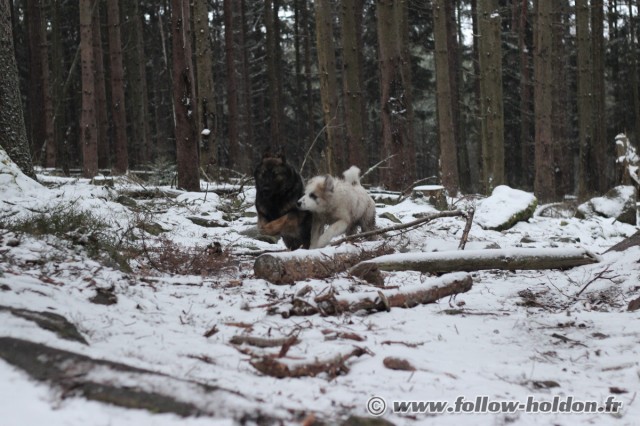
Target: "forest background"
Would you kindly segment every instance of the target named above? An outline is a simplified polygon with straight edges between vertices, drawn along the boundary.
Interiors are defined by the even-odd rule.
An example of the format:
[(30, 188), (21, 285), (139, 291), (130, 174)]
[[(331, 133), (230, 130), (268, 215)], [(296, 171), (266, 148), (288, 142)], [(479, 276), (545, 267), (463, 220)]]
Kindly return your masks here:
[[(622, 179), (616, 163), (615, 136), (623, 132), (635, 145), (640, 124), (640, 102), (638, 86), (638, 0), (431, 0), (327, 0), (191, 0), (129, 1), (107, 0), (1, 0), (5, 34), (9, 30), (17, 73), (15, 82), (10, 72), (2, 72), (3, 85), (16, 84), (24, 117), (24, 138), (33, 164), (91, 177), (99, 173), (115, 174), (164, 168), (176, 171), (180, 188), (199, 191), (201, 181), (248, 176), (266, 148), (283, 148), (290, 163), (301, 167), (304, 177), (320, 173), (339, 174), (352, 163), (364, 170), (379, 165), (364, 183), (401, 191), (418, 182), (443, 184), (449, 193), (488, 193), (500, 183), (532, 191), (543, 202), (604, 192)], [(10, 154), (21, 139), (5, 137), (2, 143)], [(2, 126), (21, 126), (17, 119)]]

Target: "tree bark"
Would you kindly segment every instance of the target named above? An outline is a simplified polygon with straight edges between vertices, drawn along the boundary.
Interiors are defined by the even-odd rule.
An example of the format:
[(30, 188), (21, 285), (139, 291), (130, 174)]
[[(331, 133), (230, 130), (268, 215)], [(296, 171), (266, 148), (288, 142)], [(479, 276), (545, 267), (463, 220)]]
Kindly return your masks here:
[(337, 248), (314, 250), (298, 250), (291, 252), (272, 253), (259, 256), (254, 263), (254, 275), (275, 284), (291, 284), (297, 281), (313, 278), (325, 278), (347, 269), (364, 259), (369, 259), (393, 251), (392, 249), (383, 245), (372, 250), (368, 250), (349, 245), (345, 245)]
[(480, 78), (480, 114), (482, 122), (482, 142), (483, 180), (485, 192), (490, 193), (497, 186), (505, 183), (504, 162), (504, 122), (502, 76), (501, 19), (496, 0), (482, 0), (478, 2), (479, 54)]
[(41, 0), (25, 0), (26, 11), (27, 37), (29, 53), (28, 95), (27, 100), (28, 115), (27, 124), (28, 138), (31, 144), (31, 150), (35, 163), (41, 165), (44, 163), (43, 152), (44, 143), (46, 138), (45, 133), (45, 124), (42, 118), (44, 115), (44, 95), (42, 83), (43, 77), (43, 68), (41, 51), (41, 47), (43, 43), (41, 28), (41, 23), (43, 19), (40, 6)]
[(403, 23), (405, 15), (403, 8), (408, 6), (403, 2), (391, 0), (379, 0), (376, 7), (379, 55), (381, 102), (382, 147), (381, 154), (382, 159), (388, 159), (382, 172), (383, 184), (393, 190), (402, 190), (415, 181), (416, 169), (412, 122), (407, 103), (411, 100), (410, 93), (411, 88), (403, 78), (403, 61), (409, 62), (410, 58), (403, 57), (402, 51), (403, 31), (408, 28)]
[(320, 84), (321, 100), (326, 139), (326, 144), (323, 151), (324, 157), (324, 169), (319, 172), (335, 175), (341, 171), (341, 162), (343, 158), (341, 150), (341, 139), (339, 135), (340, 121), (338, 110), (338, 96), (336, 69), (336, 58), (334, 49), (331, 0), (315, 0), (317, 53), (318, 57), (318, 69)]
[(172, 0), (172, 35), (173, 75), (173, 98), (175, 122), (176, 147), (178, 176), (178, 184), (183, 189), (194, 192), (200, 192), (200, 184), (198, 150), (198, 140), (196, 136), (196, 124), (195, 119), (197, 112), (195, 101), (194, 81), (191, 42), (190, 4), (181, 0)]
[(80, 39), (82, 86), (82, 107), (80, 123), (80, 143), (82, 147), (83, 161), (83, 176), (86, 178), (92, 178), (98, 173), (98, 155), (95, 102), (95, 67), (93, 47), (92, 9), (93, 4), (92, 0), (80, 0)]
[(343, 93), (345, 116), (346, 140), (349, 164), (363, 166), (367, 164), (365, 161), (364, 126), (365, 121), (362, 74), (362, 25), (363, 5), (362, 0), (344, 0), (342, 4), (341, 22), (342, 26), (343, 74)]
[(113, 131), (114, 159), (113, 170), (114, 174), (125, 174), (128, 169), (127, 123), (126, 112), (124, 82), (124, 75), (121, 34), (120, 15), (118, 0), (107, 0), (109, 51), (111, 102), (111, 112), (113, 124)]
[(591, 151), (592, 139), (592, 110), (591, 81), (591, 39), (589, 26), (590, 19), (589, 0), (576, 0), (575, 8), (576, 12), (577, 63), (577, 98), (579, 141), (578, 180), (578, 194), (581, 199), (586, 199), (594, 188), (590, 181), (592, 177), (589, 172), (593, 168)]
[(0, 0), (0, 77), (0, 101), (3, 105), (0, 109), (0, 143), (11, 159), (27, 176), (36, 179), (28, 143), (20, 94), (18, 70), (15, 55), (11, 18), (11, 7), (10, 0)]
[(553, 45), (552, 41), (553, 27), (552, 13), (553, 9), (552, 3), (544, 0), (536, 0), (536, 13), (534, 59), (534, 98), (535, 120), (535, 170), (534, 191), (537, 198), (544, 204), (555, 200), (554, 152), (554, 137), (552, 129), (553, 77), (553, 62), (550, 58), (553, 53)]
[(350, 273), (357, 275), (364, 270), (369, 270), (374, 266), (383, 271), (397, 271), (412, 270), (427, 273), (443, 273), (459, 271), (473, 271), (494, 269), (503, 270), (529, 270), (570, 268), (599, 262), (599, 258), (589, 251), (582, 249), (491, 249), (487, 250), (473, 250), (425, 253), (392, 254), (362, 262), (350, 269)]
[(454, 98), (451, 85), (452, 77), (449, 73), (455, 73), (455, 70), (450, 68), (449, 47), (448, 17), (446, 13), (446, 0), (435, 0), (433, 12), (435, 47), (436, 77), (436, 94), (440, 151), (441, 177), (442, 184), (450, 195), (454, 196), (458, 193), (459, 185), (457, 146), (453, 113), (454, 106), (452, 102)]
[(196, 86), (196, 96), (198, 108), (197, 125), (197, 137), (200, 143), (200, 165), (208, 174), (217, 170), (217, 143), (215, 129), (215, 97), (213, 79), (213, 65), (211, 48), (209, 40), (209, 10), (207, 0), (194, 0), (194, 15), (193, 19), (195, 35), (195, 60), (197, 81)]
[(98, 149), (98, 167), (101, 169), (106, 169), (110, 167), (110, 153), (111, 149), (108, 134), (109, 121), (108, 123), (104, 59), (102, 44), (102, 37), (100, 7), (100, 0), (94, 0), (93, 13), (93, 21), (92, 38), (95, 69), (95, 84), (96, 94), (95, 99), (96, 103), (95, 107), (96, 111), (96, 133)]
[(236, 50), (234, 33), (237, 32), (234, 5), (236, 0), (224, 0), (224, 32), (227, 88), (228, 128), (229, 158), (229, 162), (232, 167), (241, 163), (244, 153), (241, 147), (239, 137), (238, 125), (240, 118), (238, 103), (238, 84), (236, 70)]

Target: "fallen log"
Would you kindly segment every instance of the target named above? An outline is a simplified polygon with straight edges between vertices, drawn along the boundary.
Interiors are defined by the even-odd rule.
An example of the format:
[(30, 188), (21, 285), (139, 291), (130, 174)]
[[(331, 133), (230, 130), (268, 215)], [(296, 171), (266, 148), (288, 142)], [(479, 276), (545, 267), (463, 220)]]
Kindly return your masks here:
[(346, 245), (339, 247), (327, 247), (322, 249), (308, 250), (301, 249), (290, 252), (267, 253), (259, 256), (254, 263), (254, 277), (264, 279), (274, 284), (291, 284), (297, 281), (314, 278), (318, 279), (326, 278), (343, 271), (362, 261), (393, 252), (393, 249), (385, 244), (364, 244), (360, 246)]
[(514, 249), (503, 249), (452, 251), (425, 253), (411, 253), (386, 255), (362, 262), (351, 268), (350, 273), (357, 276), (363, 273), (371, 271), (374, 266), (383, 271), (397, 271), (412, 270), (427, 273), (443, 273), (457, 271), (472, 271), (496, 269), (503, 270), (523, 270), (562, 269), (596, 263), (600, 261), (599, 257), (585, 249), (575, 248), (558, 248), (530, 249), (516, 248)]
[(408, 285), (395, 289), (353, 293), (344, 295), (338, 295), (331, 293), (317, 297), (313, 301), (316, 305), (300, 300), (294, 300), (293, 306), (290, 311), (286, 312), (287, 316), (301, 316), (319, 313), (326, 315), (337, 315), (348, 312), (352, 313), (363, 310), (382, 311), (389, 311), (392, 307), (411, 308), (421, 304), (432, 303), (444, 297), (450, 296), (470, 290), (472, 286), (472, 277), (466, 273), (460, 272), (445, 275), (433, 279), (423, 284)]
[(0, 358), (12, 365), (23, 370), (35, 380), (46, 382), (67, 392), (91, 400), (128, 408), (144, 409), (156, 413), (173, 413), (183, 417), (204, 415), (239, 419), (245, 414), (243, 407), (250, 405), (254, 408), (255, 402), (249, 401), (239, 393), (219, 387), (182, 379), (116, 362), (96, 359), (80, 354), (50, 347), (42, 344), (9, 337), (0, 337)]

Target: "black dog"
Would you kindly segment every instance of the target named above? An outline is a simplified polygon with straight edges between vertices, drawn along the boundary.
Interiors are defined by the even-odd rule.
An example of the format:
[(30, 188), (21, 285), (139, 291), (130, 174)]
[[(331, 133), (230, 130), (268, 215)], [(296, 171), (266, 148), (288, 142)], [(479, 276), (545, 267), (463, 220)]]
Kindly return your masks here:
[(282, 237), (287, 249), (294, 250), (301, 247), (309, 249), (312, 219), (312, 213), (298, 209), (297, 204), (298, 199), (304, 194), (304, 185), (301, 177), (294, 167), (287, 163), (284, 155), (281, 151), (274, 155), (267, 151), (254, 171), (254, 175), (256, 186), (256, 208), (258, 215), (258, 228), (263, 234)]

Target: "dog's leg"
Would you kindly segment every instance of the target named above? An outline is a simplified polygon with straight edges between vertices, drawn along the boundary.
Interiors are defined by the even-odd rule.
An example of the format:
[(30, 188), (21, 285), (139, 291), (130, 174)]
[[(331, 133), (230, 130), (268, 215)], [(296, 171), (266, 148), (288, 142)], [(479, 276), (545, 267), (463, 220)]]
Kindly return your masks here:
[(310, 241), (310, 249), (319, 248), (318, 242), (324, 228), (325, 224), (324, 220), (314, 214), (312, 221)]
[(317, 244), (317, 247), (320, 248), (327, 246), (330, 242), (332, 238), (345, 232), (348, 227), (348, 222), (341, 220), (339, 220), (328, 227), (327, 229), (320, 237)]

